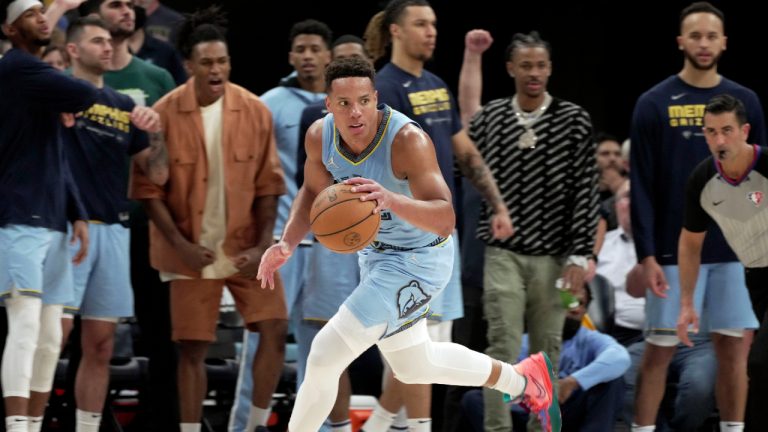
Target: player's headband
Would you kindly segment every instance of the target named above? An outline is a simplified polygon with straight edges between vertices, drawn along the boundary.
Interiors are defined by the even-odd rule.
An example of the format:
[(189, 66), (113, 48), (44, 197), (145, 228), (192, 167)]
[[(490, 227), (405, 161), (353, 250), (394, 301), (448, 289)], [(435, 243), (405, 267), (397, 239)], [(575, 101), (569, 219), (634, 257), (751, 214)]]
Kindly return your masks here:
[(15, 0), (8, 5), (7, 10), (7, 15), (6, 19), (5, 24), (10, 25), (14, 22), (25, 12), (29, 9), (35, 6), (42, 6), (42, 3), (38, 0)]

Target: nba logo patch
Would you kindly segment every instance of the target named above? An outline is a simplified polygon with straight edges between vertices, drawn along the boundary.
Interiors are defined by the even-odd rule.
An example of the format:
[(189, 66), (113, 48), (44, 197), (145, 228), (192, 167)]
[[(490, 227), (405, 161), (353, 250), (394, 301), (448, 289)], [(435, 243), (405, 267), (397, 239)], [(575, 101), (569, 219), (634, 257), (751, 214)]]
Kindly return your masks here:
[(759, 191), (753, 191), (755, 192), (750, 192), (747, 194), (747, 198), (757, 207), (760, 205), (763, 200), (764, 195), (763, 192)]

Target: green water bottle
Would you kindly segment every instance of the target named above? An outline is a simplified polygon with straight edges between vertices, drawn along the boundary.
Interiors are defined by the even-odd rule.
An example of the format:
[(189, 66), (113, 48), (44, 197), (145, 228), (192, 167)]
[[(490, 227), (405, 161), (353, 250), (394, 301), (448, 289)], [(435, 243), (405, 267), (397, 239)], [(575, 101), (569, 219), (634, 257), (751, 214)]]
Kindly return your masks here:
[(555, 285), (559, 292), (562, 304), (564, 308), (568, 310), (577, 308), (580, 303), (578, 299), (574, 296), (566, 286), (563, 278), (558, 278)]

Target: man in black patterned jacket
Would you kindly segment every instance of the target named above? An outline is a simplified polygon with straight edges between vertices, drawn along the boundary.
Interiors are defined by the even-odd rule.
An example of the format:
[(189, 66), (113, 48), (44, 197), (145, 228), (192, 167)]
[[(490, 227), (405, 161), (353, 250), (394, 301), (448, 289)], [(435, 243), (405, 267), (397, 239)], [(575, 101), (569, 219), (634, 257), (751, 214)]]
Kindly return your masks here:
[[(469, 132), (499, 185), (516, 230), (515, 235), (505, 241), (491, 238), (486, 216), (479, 219), (478, 235), (487, 242), (484, 275), (484, 307), (489, 326), (487, 355), (507, 361), (514, 361), (519, 354), (523, 329), (527, 323), (532, 351), (546, 351), (554, 363), (558, 363), (565, 313), (556, 284), (562, 277), (562, 286), (573, 291), (581, 289), (593, 247), (598, 211), (597, 179), (591, 121), (586, 111), (573, 103), (550, 96), (545, 89), (551, 72), (550, 47), (535, 31), (529, 34), (516, 34), (507, 50), (507, 71), (515, 79), (515, 96), (491, 101), (472, 120)], [(501, 395), (485, 392), (485, 431), (511, 431), (510, 415)]]

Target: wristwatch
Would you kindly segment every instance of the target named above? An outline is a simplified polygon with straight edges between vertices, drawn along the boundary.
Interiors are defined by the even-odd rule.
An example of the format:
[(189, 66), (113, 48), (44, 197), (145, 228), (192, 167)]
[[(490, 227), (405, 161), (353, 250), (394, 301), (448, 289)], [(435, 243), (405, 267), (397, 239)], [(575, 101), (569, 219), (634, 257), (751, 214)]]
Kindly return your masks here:
[(581, 255), (571, 255), (566, 258), (565, 266), (578, 266), (587, 271), (588, 269), (588, 257)]

